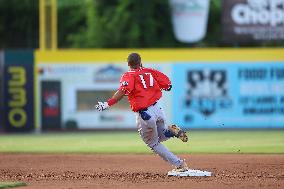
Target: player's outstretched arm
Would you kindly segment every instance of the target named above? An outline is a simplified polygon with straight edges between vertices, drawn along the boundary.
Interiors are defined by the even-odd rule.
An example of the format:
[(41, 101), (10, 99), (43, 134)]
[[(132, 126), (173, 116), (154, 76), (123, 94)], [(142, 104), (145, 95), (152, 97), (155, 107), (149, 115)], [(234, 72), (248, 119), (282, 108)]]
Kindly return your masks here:
[(107, 109), (111, 106), (115, 104), (123, 98), (125, 94), (123, 91), (117, 90), (113, 96), (108, 101), (104, 102), (98, 102), (96, 106), (94, 107), (99, 111), (103, 111)]
[(154, 77), (157, 81), (159, 85), (159, 86), (162, 90), (169, 91), (171, 90), (172, 86), (171, 82), (168, 76), (167, 76), (161, 72), (157, 70), (153, 70), (153, 73)]

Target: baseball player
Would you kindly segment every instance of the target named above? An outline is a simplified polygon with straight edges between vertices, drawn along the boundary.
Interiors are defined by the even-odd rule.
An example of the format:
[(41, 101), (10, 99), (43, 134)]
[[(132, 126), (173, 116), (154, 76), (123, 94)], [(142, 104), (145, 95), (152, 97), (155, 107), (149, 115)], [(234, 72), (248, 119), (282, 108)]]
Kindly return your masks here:
[(98, 102), (96, 106), (95, 106), (98, 111), (104, 111), (118, 102), (125, 96), (128, 96), (129, 103), (131, 108), (136, 115), (136, 122), (140, 136), (147, 145), (157, 154), (163, 159), (176, 167), (175, 171), (185, 171), (188, 169), (185, 160), (180, 159), (165, 147), (161, 142), (165, 141), (172, 137), (176, 137), (180, 139), (184, 142), (187, 142), (188, 138), (184, 131), (176, 125), (171, 125), (167, 127), (165, 124), (165, 116), (163, 110), (158, 101), (162, 96), (162, 90), (170, 91), (172, 87), (171, 82), (166, 75), (154, 69), (142, 67), (140, 54), (135, 53), (131, 53), (127, 59), (130, 70), (123, 74), (120, 80), (120, 87), (110, 99), (105, 102)]

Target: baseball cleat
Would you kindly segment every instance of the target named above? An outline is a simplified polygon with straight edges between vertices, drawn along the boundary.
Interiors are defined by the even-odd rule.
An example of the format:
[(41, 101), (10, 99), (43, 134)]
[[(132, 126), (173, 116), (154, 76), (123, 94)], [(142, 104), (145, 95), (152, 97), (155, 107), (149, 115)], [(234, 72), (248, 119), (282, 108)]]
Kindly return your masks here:
[(179, 127), (177, 125), (173, 124), (174, 125), (170, 125), (168, 128), (173, 134), (173, 135), (183, 141), (183, 142), (187, 142), (188, 140), (188, 138), (185, 131), (184, 131)]
[(180, 172), (184, 172), (188, 170), (188, 167), (186, 162), (185, 161), (184, 159), (183, 162), (181, 166), (177, 167), (174, 169), (173, 170), (173, 171)]

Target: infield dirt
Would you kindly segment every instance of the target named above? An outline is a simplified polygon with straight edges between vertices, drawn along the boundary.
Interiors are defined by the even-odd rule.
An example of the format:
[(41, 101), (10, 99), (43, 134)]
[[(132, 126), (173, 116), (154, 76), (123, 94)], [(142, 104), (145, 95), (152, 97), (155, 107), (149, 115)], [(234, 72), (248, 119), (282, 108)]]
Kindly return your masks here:
[(28, 186), (19, 188), (28, 189), (48, 189), (53, 188), (57, 189), (98, 188), (110, 188), (123, 189), (128, 188), (143, 189), (150, 188), (177, 189), (196, 188), (201, 189), (208, 188), (215, 189), (254, 188), (277, 189), (284, 188), (284, 155), (261, 155), (229, 154), (225, 155), (221, 154), (217, 155), (181, 155), (182, 158), (186, 159), (191, 168), (212, 171), (213, 177), (191, 178), (193, 177), (179, 178), (165, 176), (172, 167), (153, 154), (143, 155), (116, 155), (76, 154), (0, 154), (0, 181), (21, 181), (26, 182)]

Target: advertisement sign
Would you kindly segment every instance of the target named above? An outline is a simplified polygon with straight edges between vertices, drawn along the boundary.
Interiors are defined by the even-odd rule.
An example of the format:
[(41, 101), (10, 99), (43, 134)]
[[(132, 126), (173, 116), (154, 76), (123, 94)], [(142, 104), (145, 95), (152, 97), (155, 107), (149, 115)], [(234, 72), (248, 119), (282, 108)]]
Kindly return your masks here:
[(174, 122), (182, 126), (189, 128), (218, 128), (222, 129), (227, 128), (284, 128), (284, 62), (258, 63), (251, 63), (247, 62), (237, 63), (226, 62), (222, 63), (202, 63), (198, 62), (187, 64), (180, 63), (174, 66), (173, 74), (174, 78), (173, 95)]
[(41, 121), (42, 129), (45, 130), (57, 130), (61, 129), (61, 85), (60, 81), (42, 81), (41, 84), (41, 105), (42, 103), (41, 110)]
[[(119, 64), (91, 64), (93, 63), (85, 64), (81, 63), (71, 64), (40, 64), (38, 68), (42, 71), (39, 77), (40, 82), (53, 81), (57, 81), (61, 83), (61, 119), (63, 129), (68, 129), (72, 124), (72, 128), (85, 129), (94, 129), (99, 128), (103, 129), (112, 128), (126, 128), (133, 127), (133, 123), (131, 121), (135, 122), (135, 119), (129, 110), (129, 103), (125, 100), (112, 107), (109, 111), (101, 112), (96, 111), (95, 104), (99, 101), (104, 101), (112, 96), (119, 85), (120, 76), (127, 70), (127, 65)], [(48, 98), (54, 97), (55, 91), (48, 89)], [(52, 113), (43, 106), (46, 115)], [(45, 123), (42, 118), (42, 123)], [(42, 107), (44, 102), (42, 102)]]
[(4, 101), (4, 119), (5, 131), (14, 132), (30, 131), (34, 129), (34, 71), (34, 59), (32, 51), (6, 51), (4, 54), (4, 80), (3, 84), (4, 88), (4, 93), (3, 97)]
[(207, 28), (208, 17), (209, 9), (209, 5), (210, 1), (208, 0), (169, 0), (172, 11), (172, 20), (174, 31), (174, 32), (176, 39), (182, 42), (188, 43), (192, 43), (197, 42), (201, 40), (205, 37)]
[(224, 41), (235, 42), (261, 41), (274, 40), (284, 40), (284, 0), (232, 0), (234, 1), (222, 0), (222, 15), (223, 35)]
[[(51, 121), (51, 117), (58, 113), (58, 92), (54, 91), (54, 82), (61, 82), (61, 88), (61, 115), (62, 129), (68, 129), (69, 127), (81, 129), (136, 129), (136, 124), (135, 114), (131, 111), (127, 97), (123, 98), (120, 102), (111, 107), (108, 111), (100, 112), (97, 111), (94, 106), (99, 101), (106, 101), (112, 96), (119, 87), (120, 76), (129, 69), (126, 63), (100, 63), (84, 63), (62, 64), (58, 63), (54, 64), (48, 64), (42, 63), (38, 65), (39, 67), (40, 73), (38, 77), (40, 82), (42, 93), (42, 103), (41, 101), (42, 116), (41, 121), (43, 129), (45, 124), (47, 124), (46, 119), (50, 120), (50, 126), (54, 125), (58, 125), (58, 120)], [(155, 68), (163, 71), (168, 67), (159, 65), (154, 67)], [(165, 94), (164, 99), (168, 101), (171, 99)], [(171, 112), (166, 111), (166, 115), (170, 118)], [(53, 82), (53, 84), (47, 87), (47, 83)], [(171, 105), (171, 103), (167, 102), (167, 106)], [(171, 110), (169, 106), (168, 110)], [(145, 64), (146, 67), (149, 65)]]

